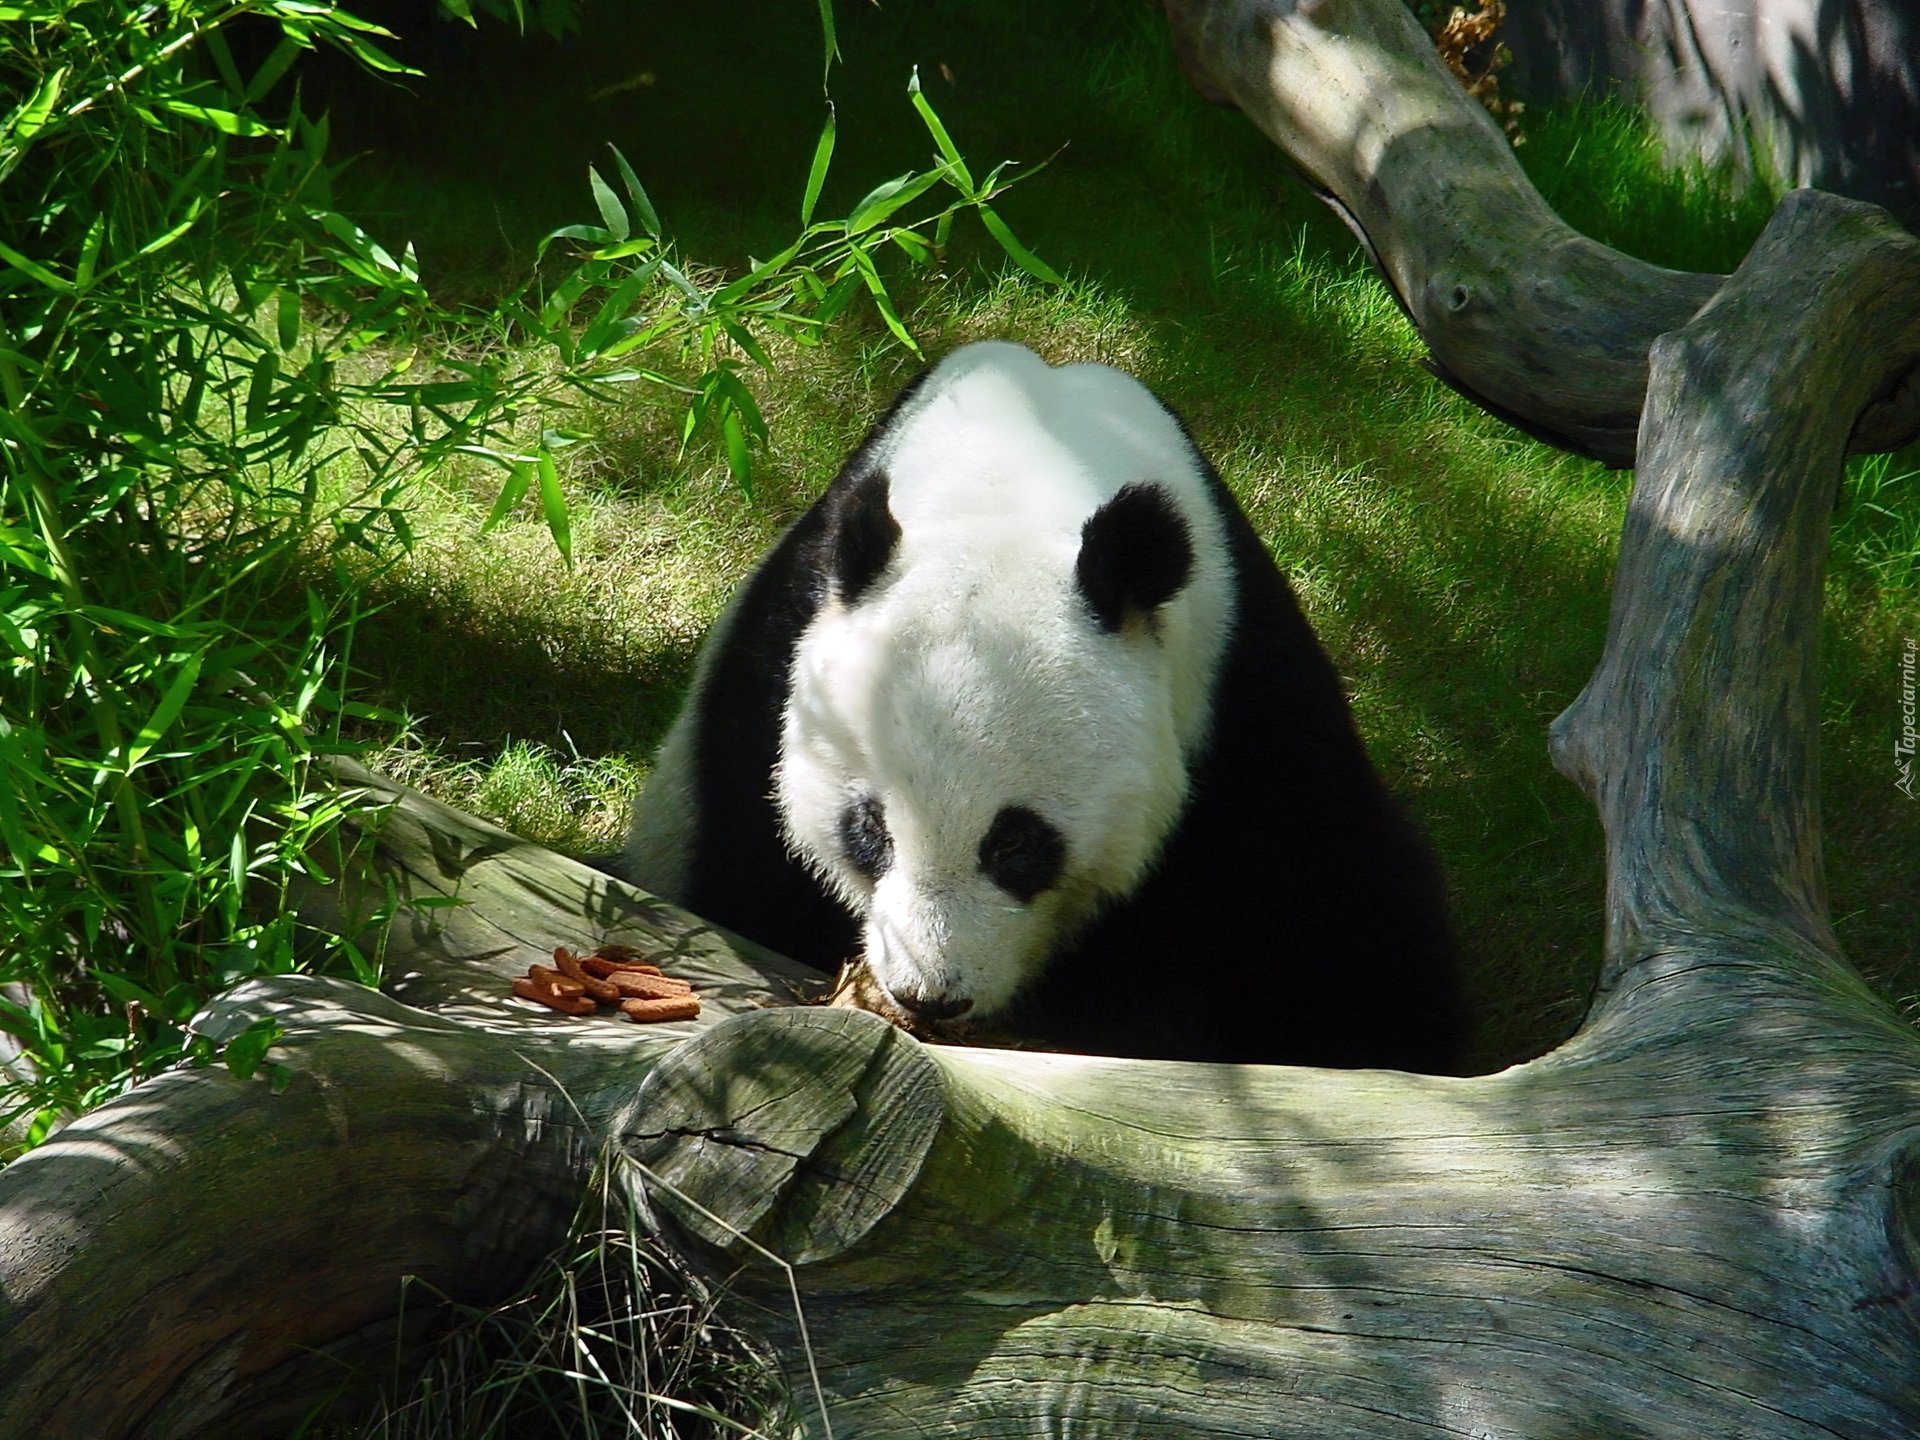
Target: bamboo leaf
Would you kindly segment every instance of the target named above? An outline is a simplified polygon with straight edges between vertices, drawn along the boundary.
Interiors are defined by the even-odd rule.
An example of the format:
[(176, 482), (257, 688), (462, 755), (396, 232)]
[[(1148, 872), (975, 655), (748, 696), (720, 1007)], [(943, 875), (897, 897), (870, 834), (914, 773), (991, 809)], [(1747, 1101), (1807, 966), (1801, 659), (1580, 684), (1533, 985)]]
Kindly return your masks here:
[(0, 242), (0, 260), (5, 260), (8, 265), (56, 292), (63, 294), (72, 294), (75, 288), (72, 282), (63, 279), (39, 264), (9, 247), (4, 242)]
[[(150, 256), (175, 243), (192, 229), (203, 207), (196, 201), (189, 216), (158, 237), (142, 246), (136, 253), (137, 257)], [(120, 269), (123, 265), (116, 265), (108, 274)]]
[(656, 211), (644, 187), (621, 151), (609, 142), (608, 148), (613, 154), (618, 172), (627, 191), (642, 229), (649, 236), (657, 239), (661, 233), (661, 225)]
[(876, 307), (890, 330), (914, 355), (919, 356), (922, 352), (898, 315), (882, 280), (870, 257), (863, 251), (855, 251), (854, 255), (860, 276), (864, 281), (875, 302)]
[(45, 76), (34, 90), (0, 125), (0, 139), (7, 139), (24, 146), (44, 127), (63, 90), (70, 67), (62, 66)]
[(543, 511), (551, 534), (558, 549), (568, 565), (572, 564), (570, 517), (568, 505), (560, 484), (555, 464), (548, 452), (542, 449), (539, 456), (538, 475)]
[(96, 968), (94, 977), (113, 999), (122, 1004), (138, 1004), (154, 1015), (166, 1015), (166, 1006), (152, 991), (125, 976)]
[(39, 776), (37, 767), (30, 765), (12, 728), (0, 720), (0, 760), (11, 773), (0, 778), (0, 836), (21, 871), (23, 880), (30, 879), (31, 859), (37, 858), (58, 866), (61, 857), (58, 852), (27, 831), (19, 805), (19, 796), (34, 789)]
[(722, 429), (728, 466), (737, 484), (748, 501), (753, 499), (753, 480), (750, 449), (738, 413), (729, 409), (722, 421)]
[(822, 76), (823, 90), (827, 84), (833, 62), (839, 56), (835, 19), (831, 0), (818, 0), (818, 5), (823, 39), (824, 55)]
[(631, 224), (624, 208), (613, 191), (602, 178), (595, 167), (589, 164), (590, 185), (597, 206), (608, 231), (616, 241), (624, 241), (630, 236)]
[(914, 264), (923, 264), (933, 259), (935, 253), (933, 247), (923, 238), (911, 230), (902, 227), (889, 232), (889, 237), (895, 245), (903, 251)]
[(811, 224), (814, 211), (828, 174), (836, 142), (837, 127), (834, 107), (829, 103), (826, 121), (816, 146), (804, 192), (800, 224), (805, 227)]
[(732, 408), (741, 415), (752, 436), (764, 444), (769, 440), (769, 432), (756, 400), (748, 388), (730, 368), (719, 373), (718, 392)]
[(661, 262), (657, 259), (648, 263), (616, 287), (581, 336), (576, 349), (582, 354), (594, 355), (611, 342), (624, 336), (626, 332), (621, 328), (638, 298), (651, 284)]
[(979, 214), (986, 227), (1010, 257), (1024, 269), (1047, 283), (1058, 286), (1065, 285), (1065, 279), (1023, 245), (990, 206), (983, 203), (978, 205)]
[(729, 320), (722, 322), (725, 332), (743, 352), (751, 358), (765, 371), (772, 373), (774, 366), (761, 347), (751, 334), (737, 323)]
[(303, 51), (312, 47), (291, 34), (285, 35), (261, 66), (245, 89), (244, 98), (250, 103), (257, 103), (265, 97)]
[(89, 605), (82, 608), (81, 613), (98, 626), (148, 634), (181, 641), (207, 641), (210, 628), (204, 625), (192, 626), (157, 620), (137, 613), (102, 605)]
[(90, 224), (83, 244), (81, 256), (76, 269), (76, 284), (83, 289), (91, 283), (104, 242), (106, 225), (105, 214), (98, 214)]
[(909, 173), (879, 185), (856, 205), (847, 223), (848, 234), (856, 235), (872, 228), (946, 177), (946, 171), (944, 167), (919, 174)]
[(563, 225), (557, 230), (549, 231), (545, 239), (540, 242), (543, 247), (550, 240), (584, 240), (590, 245), (603, 245), (613, 238), (613, 232), (598, 225)]
[(264, 351), (255, 363), (245, 400), (244, 427), (249, 433), (261, 429), (266, 420), (278, 367), (278, 355), (272, 351)]
[(160, 740), (178, 717), (198, 680), (205, 651), (192, 655), (165, 692), (154, 711), (129, 744), (121, 769), (126, 773), (131, 773)]
[[(329, 40), (350, 52), (361, 63), (382, 73), (421, 75), (421, 71), (394, 59), (378, 47), (350, 30), (327, 35)], [(344, 19), (344, 12), (331, 10), (333, 18)]]
[(237, 96), (244, 94), (245, 88), (223, 32), (217, 28), (207, 33), (203, 42), (207, 50), (213, 57), (221, 78), (231, 93)]
[(823, 325), (830, 323), (845, 307), (859, 291), (862, 281), (862, 275), (856, 266), (839, 278), (828, 290), (813, 314), (813, 318)]
[(0, 526), (0, 565), (15, 566), (46, 579), (54, 579), (54, 571), (46, 559), (44, 542), (37, 536), (17, 528)]
[(767, 261), (755, 263), (747, 274), (738, 277), (714, 293), (710, 302), (716, 306), (727, 305), (745, 296), (758, 285), (772, 277), (777, 279), (778, 273), (796, 257), (806, 241), (804, 235)]
[(266, 135), (281, 135), (283, 132), (251, 116), (176, 100), (164, 100), (159, 103), (159, 108), (188, 119), (209, 125), (225, 134), (248, 138)]
[(961, 191), (971, 200), (976, 194), (970, 172), (944, 125), (922, 91), (917, 64), (913, 69), (908, 88), (911, 102), (922, 118)]
[(613, 261), (648, 252), (656, 248), (657, 242), (651, 238), (643, 236), (598, 248), (591, 252), (591, 259), (598, 261)]
[(255, 1021), (228, 1042), (223, 1051), (224, 1062), (232, 1073), (241, 1081), (250, 1080), (268, 1052), (285, 1034), (284, 1028), (271, 1018), (263, 1018)]

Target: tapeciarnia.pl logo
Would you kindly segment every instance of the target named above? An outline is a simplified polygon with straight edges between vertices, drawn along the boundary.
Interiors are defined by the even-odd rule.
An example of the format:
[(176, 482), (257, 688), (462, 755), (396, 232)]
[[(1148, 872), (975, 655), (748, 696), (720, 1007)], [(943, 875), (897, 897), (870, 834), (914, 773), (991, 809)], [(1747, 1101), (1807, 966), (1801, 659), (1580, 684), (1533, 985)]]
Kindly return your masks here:
[(1916, 798), (1914, 766), (1916, 747), (1916, 656), (1918, 648), (1914, 638), (1905, 638), (1901, 659), (1900, 707), (1902, 724), (1894, 746), (1895, 765), (1898, 776), (1897, 786), (1909, 799)]

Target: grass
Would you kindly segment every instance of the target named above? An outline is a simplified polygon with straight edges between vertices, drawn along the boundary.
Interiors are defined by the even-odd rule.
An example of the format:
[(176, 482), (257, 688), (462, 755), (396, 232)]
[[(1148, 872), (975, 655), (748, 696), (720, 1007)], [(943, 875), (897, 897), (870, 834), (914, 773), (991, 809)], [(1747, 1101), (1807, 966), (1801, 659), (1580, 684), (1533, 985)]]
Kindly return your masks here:
[[(926, 159), (902, 89), (914, 63), (969, 156), (1056, 160), (1001, 207), (1023, 239), (1074, 279), (1063, 291), (1004, 274), (991, 247), (958, 236), (942, 277), (903, 282), (909, 322), (930, 356), (975, 338), (1017, 337), (1053, 361), (1102, 360), (1135, 372), (1183, 414), (1291, 575), (1343, 675), (1377, 763), (1429, 831), (1448, 871), (1480, 1024), (1477, 1064), (1489, 1070), (1550, 1048), (1583, 1013), (1600, 951), (1601, 835), (1590, 806), (1546, 761), (1545, 726), (1585, 683), (1603, 643), (1614, 548), (1631, 477), (1541, 447), (1473, 409), (1420, 369), (1421, 347), (1346, 236), (1242, 118), (1203, 107), (1179, 79), (1157, 18), (1088, 4), (1014, 9), (980, 1), (960, 7), (843, 7), (835, 204)], [(712, 453), (678, 453), (674, 413), (642, 403), (598, 416), (599, 435), (569, 452), (578, 564), (564, 568), (532, 512), (478, 538), (494, 489), (486, 474), (446, 472), (413, 510), (420, 546), (374, 586), (383, 608), (363, 625), (356, 659), (375, 698), (412, 714), (406, 739), (377, 759), (420, 785), (565, 849), (616, 846), (625, 802), (679, 703), (701, 635), (764, 546), (813, 498), (916, 362), (871, 319), (853, 315), (818, 349), (783, 348), (756, 385), (775, 432), (750, 504)], [(348, 146), (379, 144), (342, 186), (369, 228), (417, 241), (430, 282), (478, 294), (525, 262), (534, 234), (589, 213), (583, 170), (602, 139), (622, 145), (690, 253), (726, 265), (762, 252), (789, 227), (820, 113), (817, 36), (798, 18), (716, 3), (649, 30), (587, 7), (588, 34), (571, 49), (531, 38), (505, 67), (487, 59), (507, 38), (483, 33), (461, 65), (489, 82), (382, 96), (339, 125)], [(1894, 789), (1898, 641), (1920, 621), (1917, 457), (1857, 461), (1836, 518), (1823, 703), (1828, 854), (1836, 925), (1862, 970), (1895, 1003), (1920, 994), (1920, 945), (1910, 918), (1920, 810)], [(1730, 269), (1763, 225), (1774, 199), (1725, 175), (1660, 169), (1645, 126), (1615, 106), (1530, 112), (1521, 157), (1553, 203), (1595, 237), (1673, 268)], [(645, 73), (657, 78), (596, 101), (579, 98)]]
[(670, 1437), (674, 1440), (793, 1435), (793, 1404), (770, 1352), (721, 1317), (720, 1310), (746, 1311), (747, 1305), (698, 1275), (657, 1238), (637, 1197), (639, 1185), (624, 1157), (613, 1151), (597, 1170), (566, 1243), (544, 1261), (518, 1292), (496, 1305), (472, 1308), (413, 1291), (408, 1301), (445, 1311), (448, 1321), (421, 1359), (400, 1366), (391, 1392), (357, 1423), (322, 1413), (308, 1420), (315, 1440), (596, 1440), (602, 1437)]
[(1543, 197), (1574, 228), (1638, 258), (1674, 269), (1722, 274), (1733, 271), (1772, 214), (1785, 189), (1768, 177), (1752, 178), (1733, 165), (1667, 164), (1658, 138), (1640, 113), (1611, 99), (1584, 99), (1556, 106), (1529, 117), (1518, 156)]

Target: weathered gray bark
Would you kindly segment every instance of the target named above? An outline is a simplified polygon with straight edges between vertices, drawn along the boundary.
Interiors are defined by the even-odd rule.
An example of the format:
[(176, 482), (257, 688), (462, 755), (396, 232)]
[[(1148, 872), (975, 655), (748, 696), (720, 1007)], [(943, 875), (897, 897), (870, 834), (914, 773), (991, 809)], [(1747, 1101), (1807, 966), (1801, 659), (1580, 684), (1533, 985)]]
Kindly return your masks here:
[[(554, 1238), (601, 1140), (625, 1145), (689, 1253), (747, 1263), (742, 1285), (784, 1287), (736, 1230), (794, 1262), (836, 1433), (1412, 1436), (1920, 1436), (1920, 1039), (1872, 996), (1835, 947), (1819, 878), (1816, 646), (1827, 511), (1848, 444), (1911, 426), (1920, 342), (1920, 244), (1868, 207), (1797, 193), (1727, 285), (1583, 271), (1524, 206), (1505, 207), (1426, 132), (1480, 123), (1441, 110), (1409, 54), (1390, 54), (1397, 0), (1314, 6), (1222, 5), (1186, 46), (1325, 183), (1351, 183), (1381, 252), (1425, 306), (1465, 288), (1461, 313), (1434, 319), (1475, 390), (1532, 398), (1593, 435), (1646, 401), (1607, 651), (1590, 687), (1553, 728), (1555, 758), (1599, 805), (1609, 836), (1607, 959), (1601, 992), (1578, 1037), (1542, 1060), (1477, 1079), (1138, 1062), (923, 1046), (861, 1012), (779, 1008), (781, 963), (571, 864), (415, 798), (388, 828), (385, 860), (423, 892), (472, 902), (406, 916), (389, 949), (400, 999), (303, 978), (244, 987), (203, 1020), (215, 1034), (277, 1012), (290, 1032), (273, 1059), (295, 1071), (286, 1093), (210, 1071), (166, 1075), (79, 1123), (0, 1176), (0, 1437), (274, 1436), (338, 1379), (326, 1362), (386, 1353), (406, 1273), (471, 1299), (499, 1292)], [(709, 995), (710, 1017), (666, 1036), (530, 1013), (504, 997), (504, 981), (550, 947), (640, 934)], [(1476, 302), (1509, 317), (1524, 365), (1472, 316)], [(1429, 154), (1447, 206), (1425, 199), (1410, 155)], [(792, 1334), (781, 1352), (799, 1383), (807, 1362)]]
[(1674, 159), (1735, 160), (1751, 170), (1771, 173), (1786, 184), (1811, 185), (1885, 206), (1910, 226), (1920, 223), (1920, 10), (1906, 0), (1515, 0), (1499, 33), (1516, 58), (1501, 86), (1534, 101), (1620, 90), (1652, 116)]

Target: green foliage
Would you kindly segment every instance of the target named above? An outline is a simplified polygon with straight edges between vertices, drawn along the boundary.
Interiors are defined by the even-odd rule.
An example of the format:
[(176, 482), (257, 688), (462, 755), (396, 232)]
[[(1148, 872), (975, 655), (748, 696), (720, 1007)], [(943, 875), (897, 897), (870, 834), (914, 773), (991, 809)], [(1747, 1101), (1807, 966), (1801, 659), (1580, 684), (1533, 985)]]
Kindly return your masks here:
[(437, 0), (440, 13), (474, 25), (481, 14), (502, 21), (511, 20), (524, 34), (530, 15), (536, 28), (556, 40), (579, 31), (579, 11), (581, 0)]
[[(294, 877), (339, 865), (337, 823), (358, 801), (307, 787), (313, 757), (338, 746), (340, 652), (352, 642), (352, 600), (277, 597), (286, 564), (301, 547), (373, 546), (406, 529), (396, 502), (410, 453), (372, 425), (344, 420), (343, 364), (423, 308), (417, 276), (327, 207), (326, 125), (259, 108), (302, 51), (324, 42), (390, 72), (377, 26), (305, 0), (190, 0), (164, 9), (38, 0), (0, 10), (0, 92), (26, 96), (0, 127), (0, 777), (0, 1024), (13, 1042), (4, 1114), (20, 1144), (185, 1053), (210, 1058), (185, 1025), (212, 990), (301, 964), (283, 899)], [(280, 39), (250, 77), (240, 74), (222, 31), (243, 14), (275, 21)], [(322, 474), (357, 453), (358, 483), (322, 504)], [(374, 980), (377, 963), (340, 942), (318, 959)], [(271, 1041), (254, 1035), (228, 1055), (237, 1073), (255, 1069)]]
[[(702, 284), (667, 241), (651, 200), (619, 149), (609, 146), (619, 192), (591, 165), (586, 178), (602, 223), (564, 226), (541, 241), (538, 260), (559, 240), (587, 246), (583, 260), (555, 282), (537, 277), (497, 303), (512, 325), (501, 340), (524, 355), (549, 352), (556, 367), (521, 383), (551, 397), (554, 376), (582, 396), (605, 400), (614, 384), (641, 380), (680, 391), (686, 398), (681, 447), (704, 429), (718, 435), (732, 477), (745, 497), (753, 498), (753, 450), (769, 441), (768, 426), (743, 374), (749, 361), (765, 374), (773, 371), (763, 340), (774, 335), (808, 346), (859, 295), (865, 292), (896, 341), (918, 357), (920, 348), (898, 313), (882, 269), (889, 252), (899, 252), (911, 267), (930, 266), (943, 256), (957, 215), (971, 209), (1008, 256), (1032, 275), (1057, 286), (1062, 278), (1021, 243), (990, 203), (1011, 185), (1005, 161), (977, 181), (920, 86), (917, 68), (909, 80), (908, 97), (937, 147), (933, 167), (885, 180), (857, 201), (844, 219), (812, 219), (830, 169), (838, 132), (830, 105), (801, 198), (801, 233), (768, 260), (753, 260), (744, 275)], [(508, 515), (538, 477), (542, 506), (557, 546), (570, 555), (566, 507), (553, 462), (553, 450), (581, 436), (553, 430), (528, 454), (471, 443), (461, 448), (501, 467), (507, 478), (483, 531)], [(671, 349), (698, 371), (688, 380), (633, 359)], [(954, 197), (939, 210), (915, 203), (941, 189)]]

